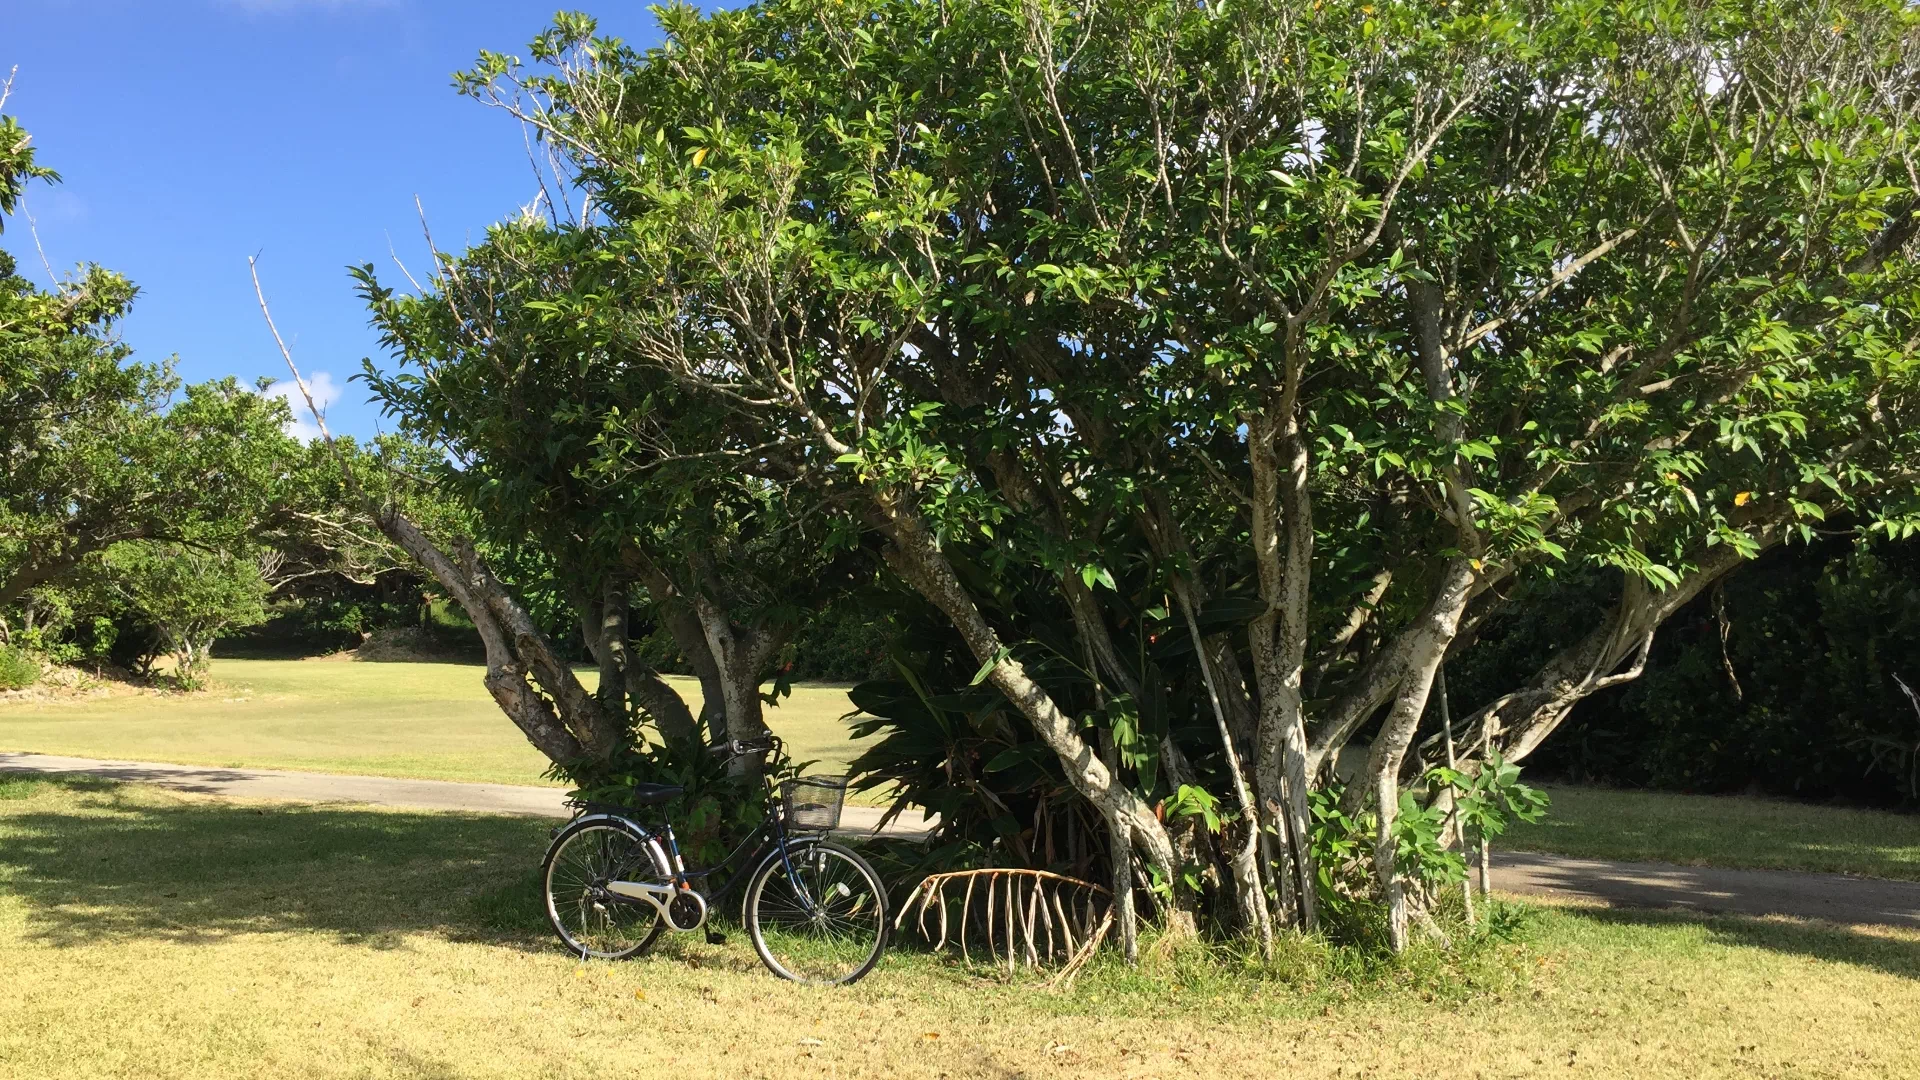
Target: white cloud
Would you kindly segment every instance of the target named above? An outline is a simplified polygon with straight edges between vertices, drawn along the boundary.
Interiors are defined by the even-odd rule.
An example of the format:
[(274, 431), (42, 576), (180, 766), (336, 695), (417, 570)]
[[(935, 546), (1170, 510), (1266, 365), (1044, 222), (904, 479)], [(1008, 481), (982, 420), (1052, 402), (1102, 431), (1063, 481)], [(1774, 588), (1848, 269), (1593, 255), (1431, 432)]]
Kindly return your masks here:
[[(309, 442), (320, 437), (321, 433), (311, 414), (305, 397), (300, 394), (294, 382), (290, 379), (274, 383), (265, 390), (266, 396), (283, 398), (288, 401), (293, 417), (283, 428), (287, 434), (304, 442)], [(340, 397), (341, 389), (329, 372), (319, 371), (305, 377), (308, 392), (323, 419), (330, 405)]]

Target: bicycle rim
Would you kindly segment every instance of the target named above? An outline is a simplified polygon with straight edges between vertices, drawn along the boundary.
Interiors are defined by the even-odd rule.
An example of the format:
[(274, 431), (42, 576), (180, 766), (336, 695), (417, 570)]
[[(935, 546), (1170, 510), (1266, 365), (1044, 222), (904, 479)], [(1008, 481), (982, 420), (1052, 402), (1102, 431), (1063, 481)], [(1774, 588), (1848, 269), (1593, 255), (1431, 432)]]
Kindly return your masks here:
[(593, 824), (566, 834), (549, 856), (544, 877), (546, 909), (553, 928), (569, 951), (584, 958), (619, 959), (633, 956), (650, 946), (665, 927), (656, 910), (649, 904), (618, 899), (605, 892), (605, 884), (611, 880), (658, 882), (665, 880), (646, 843), (627, 829), (607, 824)]
[(777, 852), (764, 863), (750, 890), (746, 907), (749, 934), (763, 962), (777, 975), (796, 982), (819, 984), (850, 983), (865, 975), (876, 964), (884, 950), (887, 932), (885, 894), (878, 876), (860, 856), (837, 845), (821, 843), (790, 850), (789, 860), (782, 860)]

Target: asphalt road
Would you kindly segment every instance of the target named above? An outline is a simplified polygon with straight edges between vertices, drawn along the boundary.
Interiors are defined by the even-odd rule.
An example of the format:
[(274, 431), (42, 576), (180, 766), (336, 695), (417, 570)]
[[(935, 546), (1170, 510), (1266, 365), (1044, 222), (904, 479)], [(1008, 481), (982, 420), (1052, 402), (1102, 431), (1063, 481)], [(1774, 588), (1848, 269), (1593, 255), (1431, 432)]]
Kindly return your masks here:
[[(1827, 874), (1729, 869), (1653, 863), (1615, 862), (1531, 853), (1495, 853), (1492, 883), (1501, 892), (1550, 896), (1624, 908), (1669, 908), (1754, 915), (1778, 914), (1856, 924), (1889, 925), (1920, 929), (1920, 884)], [(118, 781), (147, 783), (180, 791), (245, 799), (359, 803), (390, 807), (567, 818), (564, 792), (551, 788), (120, 761), (0, 752), (0, 772), (89, 775)], [(874, 835), (884, 812), (876, 808), (849, 806), (844, 809), (841, 832), (851, 836)], [(887, 825), (885, 836), (922, 839), (938, 821), (907, 821), (904, 816)]]

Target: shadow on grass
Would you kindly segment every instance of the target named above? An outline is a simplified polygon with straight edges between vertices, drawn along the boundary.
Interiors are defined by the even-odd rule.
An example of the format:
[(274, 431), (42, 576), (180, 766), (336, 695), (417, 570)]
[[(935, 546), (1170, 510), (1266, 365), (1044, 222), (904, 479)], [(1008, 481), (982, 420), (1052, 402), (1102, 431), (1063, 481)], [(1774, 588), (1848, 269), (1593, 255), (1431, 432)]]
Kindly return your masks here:
[(1711, 943), (1730, 947), (1755, 948), (1827, 962), (1848, 964), (1904, 978), (1920, 980), (1920, 940), (1870, 932), (1866, 929), (1820, 921), (1792, 921), (1736, 915), (1710, 915), (1674, 910), (1638, 910), (1614, 907), (1572, 906), (1559, 909), (1565, 916), (1605, 926), (1628, 928), (1669, 928), (1699, 926)]
[[(406, 934), (429, 931), (460, 939), (547, 947), (545, 922), (539, 907), (537, 867), (553, 822), (504, 816), (381, 811), (302, 805), (257, 807), (208, 802), (161, 803), (139, 790), (104, 781), (0, 774), (0, 892), (24, 902), (28, 935), (56, 945), (94, 944), (104, 939), (140, 937), (198, 944), (238, 933), (315, 931), (378, 947), (396, 945)], [(36, 797), (58, 790), (57, 802)]]
[[(28, 937), (60, 947), (127, 938), (204, 943), (243, 933), (316, 932), (372, 947), (396, 947), (409, 935), (424, 932), (545, 952), (555, 948), (539, 904), (538, 864), (554, 822), (502, 816), (388, 811), (301, 805), (264, 807), (159, 798), (142, 788), (93, 779), (0, 773), (0, 895), (21, 901)], [(1620, 928), (1701, 926), (1712, 942), (1851, 965), (1920, 980), (1920, 940), (1821, 922), (1797, 922), (1682, 912), (1577, 906), (1558, 909), (1568, 917)], [(751, 957), (736, 958), (748, 970)]]

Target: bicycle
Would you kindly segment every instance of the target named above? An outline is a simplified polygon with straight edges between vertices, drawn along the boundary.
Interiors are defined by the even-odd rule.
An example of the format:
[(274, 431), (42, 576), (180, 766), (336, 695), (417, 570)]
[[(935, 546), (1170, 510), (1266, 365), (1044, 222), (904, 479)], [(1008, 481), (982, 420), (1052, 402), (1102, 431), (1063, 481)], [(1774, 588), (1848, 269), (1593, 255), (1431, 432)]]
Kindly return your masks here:
[[(742, 922), (762, 962), (777, 976), (800, 983), (848, 984), (866, 975), (879, 962), (887, 942), (886, 892), (878, 875), (860, 854), (825, 837), (838, 825), (846, 787), (845, 777), (797, 777), (776, 785), (768, 778), (769, 809), (762, 824), (717, 865), (696, 871), (685, 868), (670, 819), (657, 832), (639, 819), (637, 809), (666, 803), (684, 793), (682, 786), (637, 784), (630, 806), (580, 800), (576, 817), (556, 833), (542, 864), (546, 909), (552, 926), (568, 949), (582, 958), (625, 959), (646, 953), (666, 929), (689, 933), (706, 926), (710, 911), (744, 883)], [(778, 750), (781, 741), (771, 735), (752, 740), (734, 740), (708, 749), (731, 758)], [(743, 868), (759, 859), (751, 874), (736, 874), (710, 898), (698, 885), (715, 873)], [(708, 930), (709, 942), (724, 943), (724, 936)]]

